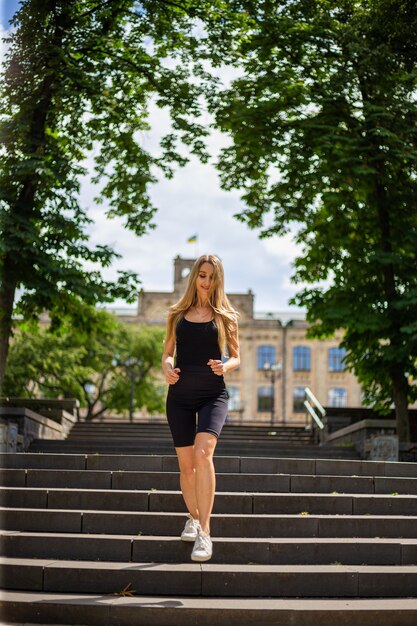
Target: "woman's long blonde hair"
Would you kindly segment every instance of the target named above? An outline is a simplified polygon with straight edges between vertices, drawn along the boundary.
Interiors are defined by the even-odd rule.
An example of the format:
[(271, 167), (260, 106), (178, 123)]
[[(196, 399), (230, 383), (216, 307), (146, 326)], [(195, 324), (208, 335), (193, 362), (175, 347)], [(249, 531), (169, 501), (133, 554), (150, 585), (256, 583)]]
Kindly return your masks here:
[(208, 303), (213, 311), (213, 315), (218, 331), (218, 342), (221, 355), (225, 354), (229, 341), (236, 326), (238, 313), (232, 306), (224, 290), (224, 272), (222, 264), (219, 258), (214, 255), (202, 255), (195, 262), (190, 272), (185, 293), (177, 303), (170, 307), (168, 314), (167, 329), (167, 338), (173, 337), (175, 341), (176, 337), (176, 327), (179, 321), (185, 314), (188, 309), (197, 304), (197, 295), (196, 282), (201, 266), (205, 263), (210, 263), (214, 269), (212, 281), (208, 296)]

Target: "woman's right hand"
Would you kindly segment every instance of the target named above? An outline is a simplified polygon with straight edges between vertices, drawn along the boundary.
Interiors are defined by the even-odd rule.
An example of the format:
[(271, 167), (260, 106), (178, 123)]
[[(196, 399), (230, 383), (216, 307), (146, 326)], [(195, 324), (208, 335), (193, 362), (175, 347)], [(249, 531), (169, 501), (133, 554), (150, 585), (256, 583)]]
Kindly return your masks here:
[(165, 373), (165, 378), (167, 383), (171, 385), (175, 384), (179, 379), (179, 374), (181, 370), (178, 368), (169, 368)]

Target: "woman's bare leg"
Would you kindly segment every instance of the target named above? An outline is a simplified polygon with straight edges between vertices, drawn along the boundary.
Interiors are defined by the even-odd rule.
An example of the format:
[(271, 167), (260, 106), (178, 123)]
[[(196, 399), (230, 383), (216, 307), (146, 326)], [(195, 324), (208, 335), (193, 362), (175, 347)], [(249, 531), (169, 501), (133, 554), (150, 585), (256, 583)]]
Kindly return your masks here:
[(217, 441), (217, 436), (203, 432), (196, 435), (194, 446), (195, 487), (195, 500), (199, 515), (199, 519), (202, 531), (206, 533), (210, 534), (210, 517), (213, 507), (216, 483), (214, 466), (213, 461), (213, 456)]
[(180, 486), (187, 509), (194, 519), (199, 519), (199, 513), (196, 496), (196, 473), (194, 463), (194, 446), (177, 447), (176, 449), (180, 470)]

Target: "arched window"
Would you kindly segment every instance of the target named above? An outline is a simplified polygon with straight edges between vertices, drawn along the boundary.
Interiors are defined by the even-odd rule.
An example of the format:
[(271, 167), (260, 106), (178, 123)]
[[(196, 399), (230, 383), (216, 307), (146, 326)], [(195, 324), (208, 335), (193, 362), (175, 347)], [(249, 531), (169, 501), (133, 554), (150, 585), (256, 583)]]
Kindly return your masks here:
[(293, 349), (293, 371), (311, 371), (311, 351), (310, 347), (306, 346), (295, 346)]
[(305, 397), (305, 391), (304, 387), (295, 387), (293, 390), (293, 412), (296, 413), (300, 413), (305, 411), (306, 410), (304, 405)]
[(345, 388), (330, 388), (328, 392), (328, 406), (333, 407), (343, 407), (347, 406), (347, 392)]
[(257, 396), (258, 402), (258, 412), (267, 412), (272, 410), (272, 400), (273, 402), (272, 394), (272, 390), (271, 386), (263, 386), (258, 388), (258, 392)]
[(258, 353), (257, 366), (258, 370), (263, 370), (266, 364), (272, 365), (275, 361), (276, 355), (275, 347), (271, 345), (259, 345), (258, 348)]
[(241, 409), (240, 396), (240, 388), (236, 386), (228, 386), (227, 388), (228, 394), (229, 392), (228, 409), (230, 411), (238, 411)]
[(328, 349), (328, 372), (341, 372), (345, 371), (344, 359), (346, 355), (346, 350), (343, 348), (336, 347)]

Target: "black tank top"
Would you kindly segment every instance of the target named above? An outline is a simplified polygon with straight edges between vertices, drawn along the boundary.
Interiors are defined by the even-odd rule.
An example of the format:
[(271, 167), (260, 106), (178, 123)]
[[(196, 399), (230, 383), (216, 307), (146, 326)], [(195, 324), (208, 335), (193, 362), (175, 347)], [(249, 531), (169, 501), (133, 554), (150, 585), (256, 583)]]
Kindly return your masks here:
[(189, 321), (182, 317), (176, 326), (176, 347), (177, 351), (176, 358), (176, 367), (199, 366), (207, 365), (209, 359), (221, 360), (221, 355), (218, 343), (218, 331), (214, 320), (207, 322), (198, 323)]

